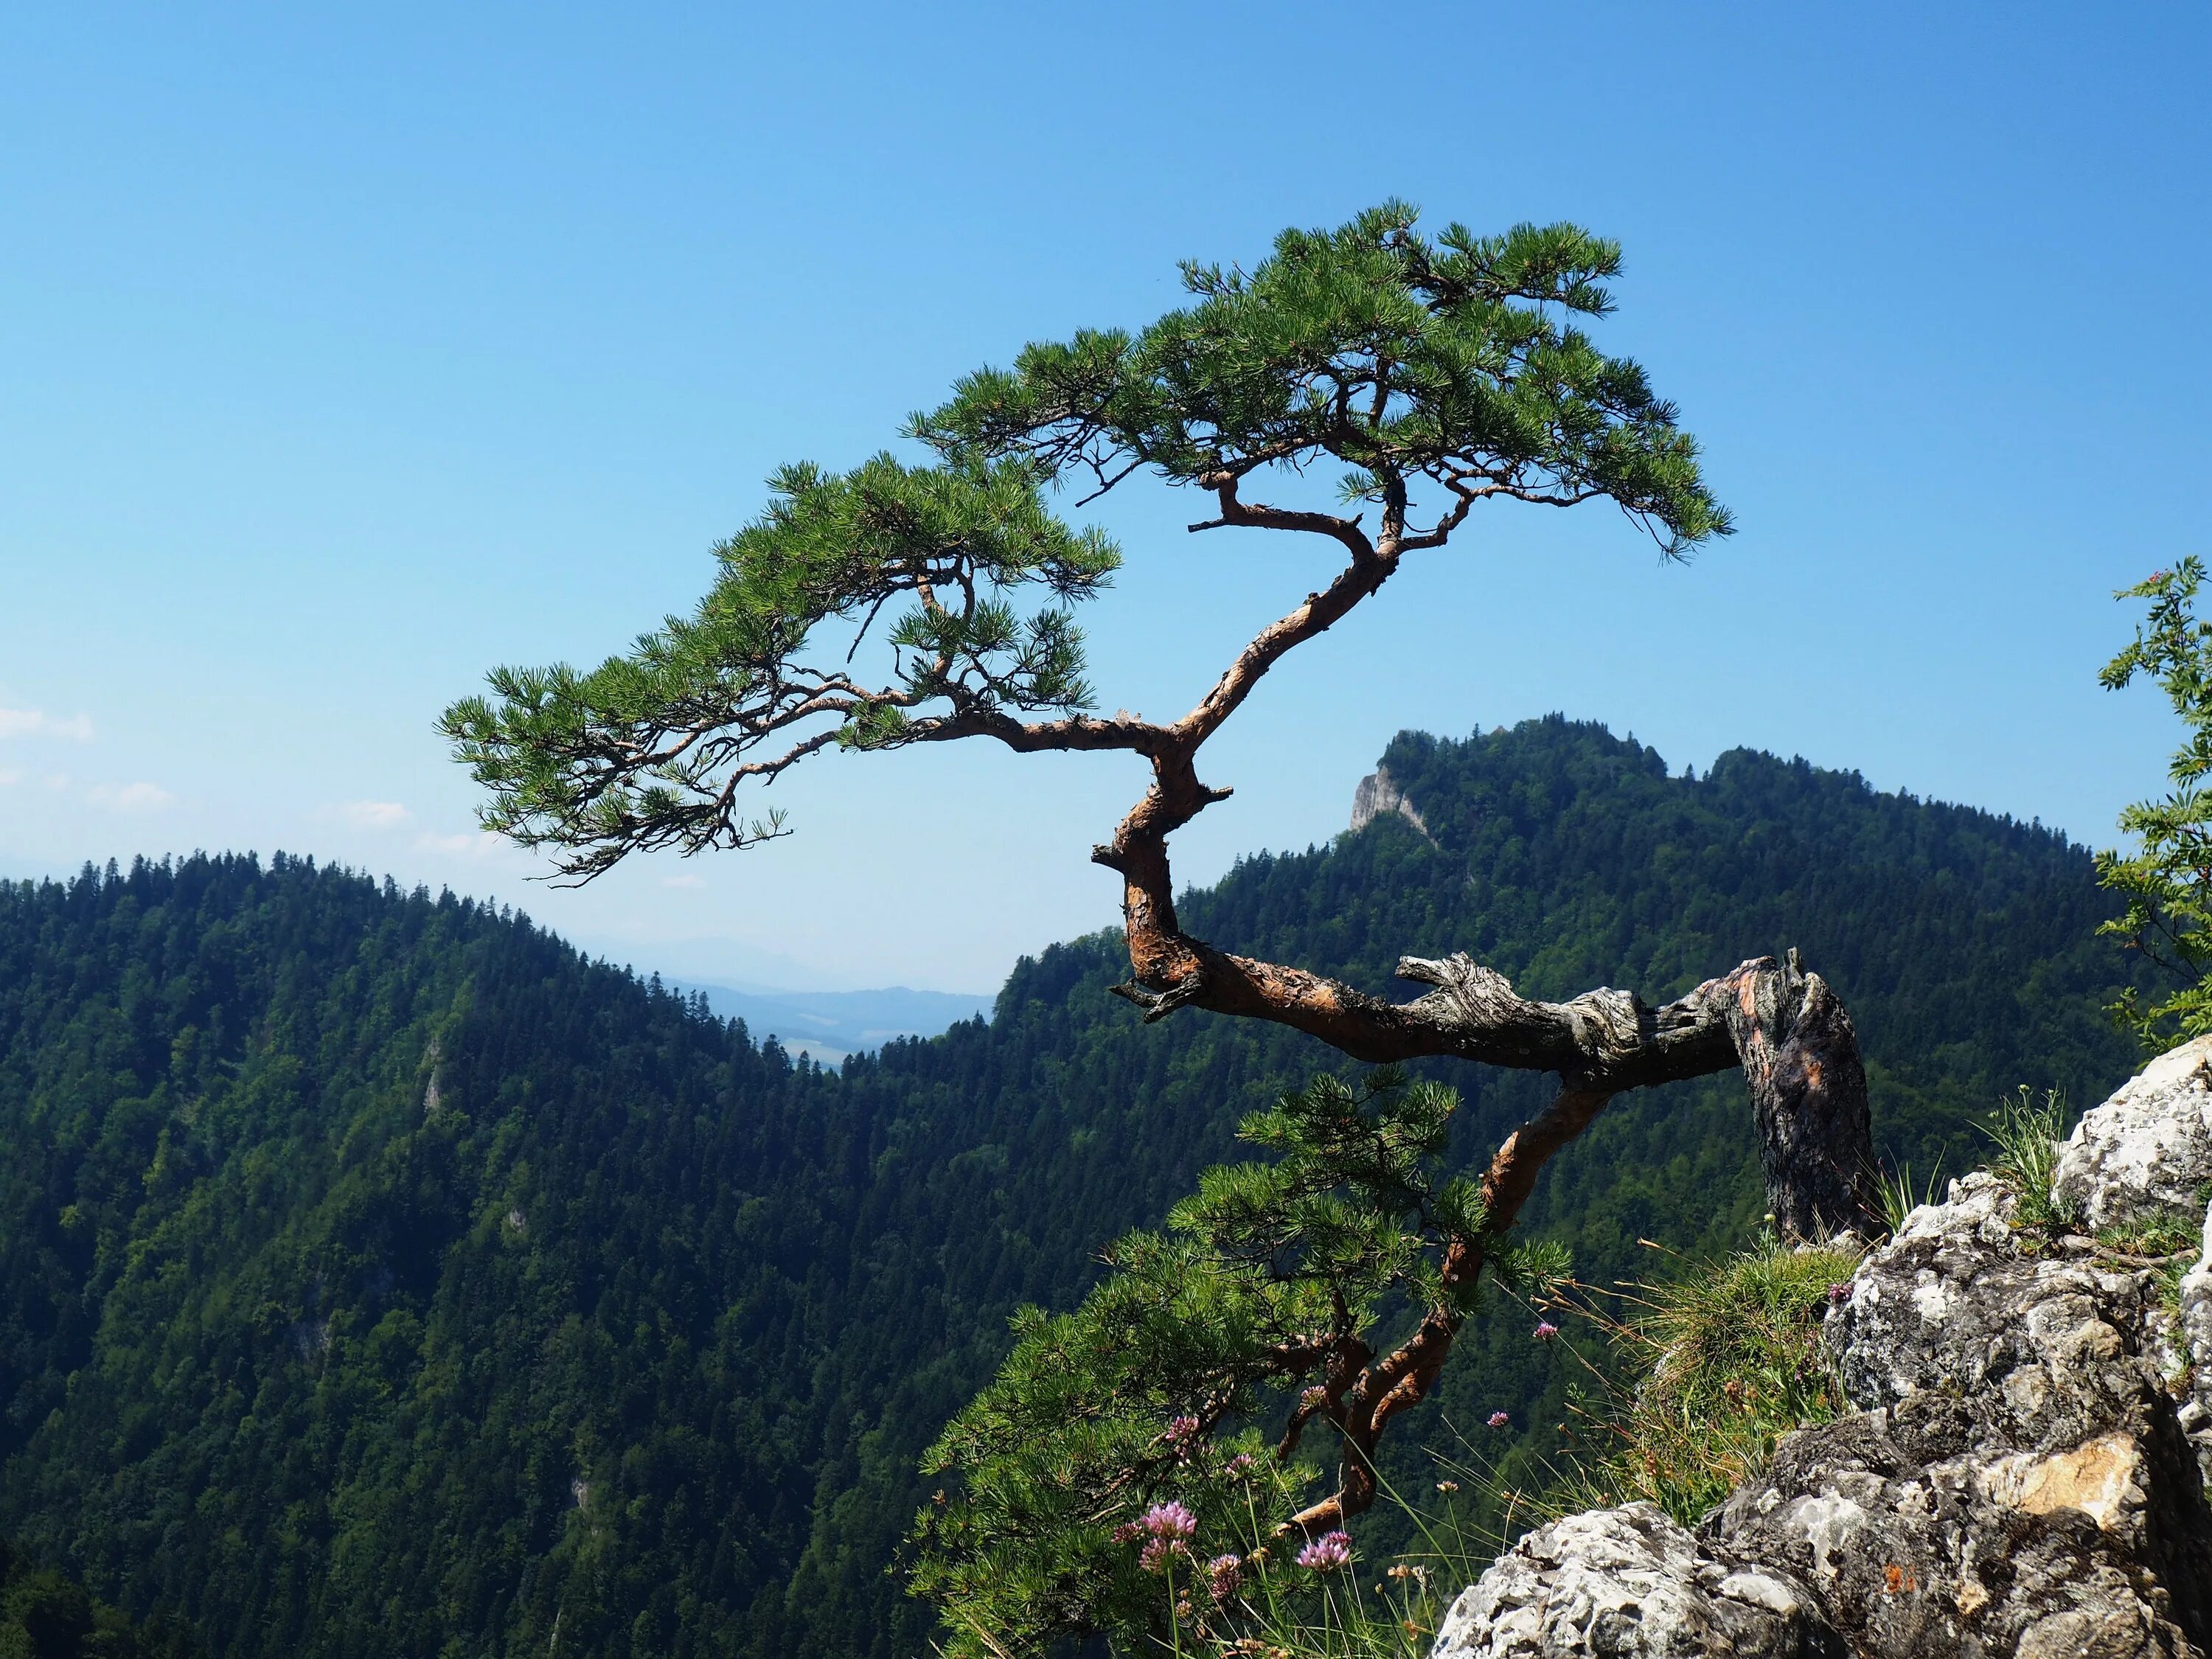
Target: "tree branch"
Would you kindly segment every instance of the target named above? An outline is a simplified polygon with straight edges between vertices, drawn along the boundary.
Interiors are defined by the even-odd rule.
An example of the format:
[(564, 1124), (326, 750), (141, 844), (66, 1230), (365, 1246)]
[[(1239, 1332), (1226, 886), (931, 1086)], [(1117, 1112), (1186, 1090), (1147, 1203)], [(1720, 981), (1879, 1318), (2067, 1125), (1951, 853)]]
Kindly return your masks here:
[[(1439, 986), (1412, 1007), (1447, 997), (1452, 1007), (1443, 1019), (1501, 1045), (1485, 1058), (1560, 1071), (1570, 1080), (1545, 1110), (1506, 1137), (1482, 1180), (1487, 1237), (1511, 1228), (1549, 1158), (1583, 1132), (1620, 1090), (1741, 1065), (1753, 1096), (1769, 1204), (1784, 1239), (1806, 1242), (1850, 1231), (1871, 1239), (1882, 1231), (1863, 1068), (1850, 1019), (1825, 981), (1803, 971), (1793, 950), (1784, 963), (1756, 957), (1652, 1015), (1630, 994), (1601, 989), (1564, 1005), (1528, 1002), (1514, 995), (1504, 977), (1457, 956), (1441, 963), (1401, 960), (1400, 973)], [(1288, 1525), (1310, 1532), (1327, 1531), (1370, 1506), (1377, 1492), (1373, 1454), (1391, 1419), (1428, 1396), (1466, 1317), (1452, 1291), (1472, 1283), (1486, 1261), (1480, 1243), (1460, 1238), (1448, 1246), (1441, 1271), (1447, 1293), (1401, 1344), (1328, 1396), (1343, 1443), (1337, 1492), (1297, 1515)], [(1580, 1056), (1582, 1069), (1542, 1065), (1541, 1056)]]

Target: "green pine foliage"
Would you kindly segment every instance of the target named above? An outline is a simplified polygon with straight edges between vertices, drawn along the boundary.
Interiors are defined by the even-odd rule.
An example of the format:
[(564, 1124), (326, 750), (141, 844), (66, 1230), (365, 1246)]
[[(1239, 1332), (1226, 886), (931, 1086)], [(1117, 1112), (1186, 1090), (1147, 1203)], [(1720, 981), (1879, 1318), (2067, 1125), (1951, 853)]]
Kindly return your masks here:
[[(586, 881), (636, 850), (749, 847), (785, 833), (781, 815), (746, 816), (750, 791), (815, 753), (986, 736), (1023, 750), (1130, 748), (1157, 758), (1167, 739), (1121, 721), (1066, 724), (1041, 736), (1018, 717), (1086, 711), (1094, 701), (1073, 604), (1095, 596), (1121, 563), (1121, 551), (1100, 530), (1072, 526), (1050, 507), (1048, 493), (1073, 483), (1091, 501), (1133, 477), (1203, 493), (1210, 528), (1234, 523), (1335, 536), (1357, 545), (1364, 593), (1381, 585), (1402, 555), (1442, 545), (1477, 504), (1495, 497), (1566, 506), (1609, 499), (1676, 558), (1731, 528), (1700, 473), (1697, 446), (1634, 362), (1603, 353), (1579, 323), (1609, 312), (1620, 248), (1571, 225), (1520, 225), (1493, 237), (1454, 224), (1431, 240), (1408, 204), (1392, 201), (1330, 231), (1285, 231), (1250, 271), (1188, 263), (1182, 274), (1194, 302), (1138, 331), (1086, 330), (961, 380), (942, 407), (911, 416), (905, 434), (927, 453), (918, 465), (881, 453), (842, 475), (805, 462), (777, 471), (764, 514), (717, 550), (718, 575), (701, 605), (593, 670), (498, 668), (490, 691), (448, 708), (441, 728), (489, 796), (481, 820)], [(1379, 541), (1334, 516), (1236, 501), (1245, 482), (1290, 489), (1342, 467), (1341, 497), (1378, 507)]]
[[(226, 1659), (555, 1651), (573, 1655), (907, 1659), (933, 1639), (933, 1607), (903, 1593), (902, 1539), (938, 1486), (918, 1461), (1006, 1358), (1021, 1307), (1070, 1314), (1101, 1279), (1101, 1244), (1159, 1222), (1292, 1081), (1355, 1072), (1295, 1032), (1187, 1014), (1149, 1026), (1106, 990), (1127, 968), (1117, 937), (1056, 945), (1017, 967), (992, 1018), (825, 1073), (553, 939), (516, 915), (285, 859), (204, 858), (0, 889), (0, 1533), (117, 1607), (178, 1615)], [(1324, 848), (1254, 858), (1187, 903), (1192, 925), (1225, 947), (1310, 964), (1383, 991), (1397, 954), (1471, 950), (1539, 995), (1625, 984), (1656, 1000), (1753, 953), (1796, 943), (1844, 995), (1863, 1038), (1883, 1147), (1917, 1168), (1980, 1162), (1985, 1103), (2026, 1079), (2096, 1101), (2132, 1069), (2134, 1044), (2098, 1012), (2125, 984), (2094, 927), (2115, 909), (2084, 852), (2042, 828), (1870, 790), (1856, 778), (1739, 751), (1694, 780), (1599, 728), (1551, 720), (1456, 742), (1407, 734), (1385, 757), (1434, 838), (1390, 816)], [(1547, 1170), (1516, 1231), (1568, 1247), (1588, 1283), (1649, 1276), (1643, 1237), (1690, 1252), (1742, 1249), (1763, 1206), (1741, 1083), (1727, 1077), (1621, 1099)], [(1383, 1472), (1398, 1492), (1426, 1491), (1458, 1432), (1530, 1488), (1557, 1448), (1570, 1370), (1503, 1293), (1462, 1331), (1435, 1401), (1394, 1428)], [(1544, 1100), (1541, 1080), (1435, 1065), (1409, 1073), (1459, 1091), (1436, 1170), (1463, 1173)], [(1379, 1508), (1353, 1528), (1367, 1559), (1386, 1559), (1399, 1522)]]
[(191, 1650), (188, 1633), (174, 1628), (150, 1630), (135, 1624), (123, 1613), (94, 1599), (80, 1583), (51, 1567), (41, 1567), (0, 1540), (0, 1659), (185, 1659)]
[(1633, 362), (1606, 356), (1573, 320), (1613, 309), (1605, 282), (1620, 272), (1620, 246), (1572, 225), (1518, 225), (1502, 235), (1481, 236), (1455, 222), (1433, 241), (1416, 231), (1417, 210), (1392, 200), (1330, 231), (1286, 229), (1250, 271), (1187, 261), (1183, 283), (1197, 301), (1138, 331), (1084, 331), (1069, 342), (1029, 345), (1009, 370), (986, 369), (963, 380), (943, 408), (913, 418), (910, 432), (948, 459), (1021, 457), (1043, 477), (1087, 477), (1101, 486), (1139, 468), (1171, 484), (1202, 487), (1267, 466), (1306, 467), (1327, 458), (1346, 467), (1341, 499), (1383, 505), (1424, 477), (1446, 493), (1450, 481), (1616, 501), (1678, 555), (1731, 526), (1698, 473), (1696, 446)]
[[(1025, 1309), (1014, 1321), (1015, 1348), (990, 1386), (962, 1412), (924, 1459), (924, 1473), (951, 1479), (919, 1517), (916, 1590), (941, 1605), (957, 1659), (1047, 1652), (1059, 1638), (1111, 1632), (1127, 1647), (1233, 1641), (1258, 1616), (1241, 1585), (1302, 1505), (1315, 1470), (1270, 1449), (1255, 1419), (1307, 1420), (1291, 1403), (1327, 1380), (1334, 1355), (1383, 1347), (1379, 1327), (1435, 1307), (1470, 1310), (1480, 1281), (1444, 1278), (1446, 1252), (1456, 1247), (1490, 1253), (1494, 1274), (1522, 1285), (1565, 1270), (1541, 1249), (1511, 1250), (1489, 1231), (1474, 1184), (1438, 1173), (1456, 1093), (1385, 1068), (1352, 1084), (1325, 1075), (1243, 1121), (1238, 1139), (1276, 1155), (1273, 1161), (1215, 1166), (1170, 1214), (1168, 1232), (1133, 1232), (1106, 1254), (1107, 1276), (1071, 1316)], [(1177, 1504), (1192, 1520), (1188, 1536), (1145, 1539), (1141, 1516)], [(1207, 1563), (1231, 1565), (1208, 1590), (1175, 1594), (1175, 1574), (1203, 1581)]]
[[(1067, 605), (1095, 594), (1119, 565), (1119, 552), (1099, 531), (1070, 529), (1044, 506), (1030, 469), (1017, 461), (975, 459), (938, 468), (912, 468), (881, 453), (845, 476), (800, 463), (776, 473), (765, 514), (715, 550), (719, 577), (693, 617), (677, 618), (594, 671), (498, 669), (490, 678), (499, 704), (466, 698), (443, 717), (457, 754), (493, 792), (483, 822), (524, 845), (618, 848), (750, 844), (781, 834), (780, 815), (733, 823), (717, 795), (728, 772), (772, 778), (779, 754), (896, 747), (925, 732), (908, 711), (947, 702), (969, 715), (1088, 708), (1081, 639)], [(892, 605), (893, 684), (872, 694), (857, 687), (833, 652), (825, 665), (803, 657), (823, 629), (866, 625)], [(1009, 596), (1028, 586), (1047, 590), (1044, 606), (1022, 617)], [(819, 714), (836, 719), (811, 734), (792, 728)], [(586, 874), (614, 861), (586, 854), (574, 868)]]

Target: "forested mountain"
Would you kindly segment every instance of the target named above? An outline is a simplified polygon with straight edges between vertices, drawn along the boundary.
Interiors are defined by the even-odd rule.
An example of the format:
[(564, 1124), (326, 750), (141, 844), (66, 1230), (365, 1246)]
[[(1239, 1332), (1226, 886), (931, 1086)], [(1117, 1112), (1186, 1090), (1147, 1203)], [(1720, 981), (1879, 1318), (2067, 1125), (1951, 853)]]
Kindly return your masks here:
[[(521, 916), (285, 858), (211, 857), (0, 888), (0, 1532), (121, 1607), (189, 1619), (211, 1655), (886, 1655), (926, 1651), (927, 1619), (890, 1570), (918, 1504), (915, 1455), (996, 1364), (1015, 1305), (1073, 1304), (1115, 1232), (1157, 1219), (1275, 1088), (1340, 1060), (1295, 1033), (1187, 1013), (1149, 1027), (1105, 990), (1126, 969), (1111, 936), (1055, 945), (1017, 968), (992, 1017), (823, 1072), (665, 989), (583, 958)], [(1693, 780), (1632, 742), (1554, 719), (1457, 742), (1401, 735), (1383, 758), (1425, 829), (1392, 813), (1318, 851), (1252, 859), (1187, 905), (1193, 932), (1385, 990), (1397, 955), (1468, 950), (1547, 996), (1625, 984), (1655, 1002), (1748, 956), (1796, 943), (1853, 1010), (1869, 1059), (1878, 1138), (1919, 1165), (1978, 1158), (1966, 1124), (2001, 1090), (2023, 1080), (2098, 1099), (2135, 1061), (2098, 1012), (2120, 972), (2087, 854), (2042, 828), (1870, 790), (1857, 778), (1738, 751)], [(1760, 1207), (1741, 1083), (1723, 1077), (1622, 1100), (1548, 1172), (1524, 1224), (1565, 1238), (1595, 1283), (1642, 1270), (1639, 1236), (1696, 1249), (1741, 1240)], [(1500, 1454), (1546, 1446), (1561, 1363), (1509, 1309), (1463, 1338), (1429, 1431), (1510, 1410)], [(1541, 1080), (1452, 1067), (1470, 1158), (1542, 1098)]]

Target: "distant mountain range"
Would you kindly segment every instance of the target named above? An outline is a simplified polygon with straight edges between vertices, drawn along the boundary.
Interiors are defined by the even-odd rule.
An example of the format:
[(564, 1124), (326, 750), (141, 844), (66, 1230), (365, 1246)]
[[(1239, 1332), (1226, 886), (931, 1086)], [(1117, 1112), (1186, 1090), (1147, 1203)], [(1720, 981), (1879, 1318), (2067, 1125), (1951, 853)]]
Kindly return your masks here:
[[(296, 860), (216, 855), (0, 887), (0, 1537), (123, 1610), (188, 1621), (210, 1659), (383, 1659), (383, 1655), (593, 1655), (595, 1659), (910, 1659), (932, 1649), (929, 1612), (902, 1592), (900, 1541), (933, 1493), (917, 1455), (1000, 1363), (1018, 1306), (1072, 1307), (1097, 1278), (1103, 1244), (1162, 1218), (1208, 1165), (1239, 1155), (1238, 1120), (1342, 1057), (1290, 1030), (1188, 1012), (1149, 1026), (1109, 990), (1128, 969), (1113, 933), (1046, 946), (1016, 966), (984, 1023), (976, 1000), (920, 994), (720, 994), (685, 964), (714, 1013), (501, 909)], [(1305, 853), (1256, 855), (1181, 902), (1185, 925), (1224, 949), (1308, 966), (1389, 994), (1397, 957), (1466, 950), (1542, 998), (1631, 986), (1656, 1005), (1748, 956), (1795, 944), (1844, 996), (1863, 1039), (1878, 1142), (1922, 1174), (1985, 1158), (1975, 1117), (2021, 1082), (2100, 1100), (2137, 1060), (2100, 1012), (2127, 967), (2094, 925), (2113, 911), (2084, 850), (2039, 826), (1869, 788), (1860, 778), (1739, 750), (1694, 779), (1601, 728), (1551, 718), (1458, 742), (1403, 733), (1382, 757), (1364, 827)], [(1651, 1273), (1644, 1238), (1692, 1254), (1739, 1247), (1758, 1225), (1763, 1195), (1741, 1080), (1721, 1076), (1623, 1097), (1544, 1173), (1522, 1225), (1570, 1248), (1589, 1285)], [(1576, 1372), (1508, 1299), (1470, 1323), (1431, 1401), (1383, 1450), (1395, 1488), (1427, 1493), (1457, 1424), (1513, 1484), (1540, 1485)], [(1452, 1148), (1471, 1167), (1547, 1097), (1543, 1078), (1435, 1063), (1463, 1097)], [(1370, 1554), (1395, 1543), (1380, 1510), (1354, 1528)], [(809, 1042), (862, 1052), (831, 1068), (790, 1052)], [(952, 1019), (939, 1036), (877, 1042)]]
[(934, 1037), (960, 1021), (988, 1017), (994, 1003), (992, 996), (910, 989), (903, 987), (842, 992), (766, 990), (695, 980), (667, 981), (672, 990), (702, 993), (714, 1013), (725, 1019), (743, 1019), (755, 1041), (774, 1037), (793, 1055), (805, 1054), (821, 1064), (837, 1065), (850, 1054), (873, 1051), (893, 1039)]

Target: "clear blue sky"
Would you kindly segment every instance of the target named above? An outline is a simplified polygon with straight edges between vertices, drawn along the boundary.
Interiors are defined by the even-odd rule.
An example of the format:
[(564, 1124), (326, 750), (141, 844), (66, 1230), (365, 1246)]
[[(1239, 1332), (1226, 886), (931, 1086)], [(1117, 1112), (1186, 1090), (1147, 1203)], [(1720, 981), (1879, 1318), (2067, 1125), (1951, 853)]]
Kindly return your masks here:
[[(1635, 732), (1680, 766), (1747, 744), (2107, 839), (2117, 808), (2157, 786), (2174, 730), (2153, 693), (2102, 694), (2094, 675), (2130, 625), (2110, 590), (2205, 542), (2209, 9), (2168, 7), (1651, 5), (1264, 7), (11, 7), (0, 21), (0, 864), (29, 874), (137, 853), (280, 846), (517, 902), (574, 938), (683, 972), (790, 983), (990, 988), (1019, 952), (1114, 919), (1114, 885), (1085, 860), (1137, 787), (1126, 761), (937, 752), (832, 759), (778, 787), (799, 835), (763, 852), (631, 867), (579, 894), (532, 885), (530, 860), (471, 835), (471, 792), (431, 724), (492, 662), (597, 659), (703, 589), (709, 544), (753, 514), (775, 463), (857, 461), (965, 370), (1085, 324), (1140, 323), (1175, 302), (1177, 258), (1254, 258), (1281, 225), (1333, 223), (1391, 193), (1481, 228), (1566, 217), (1623, 240), (1628, 268), (1604, 335), (1679, 403), (1742, 531), (1686, 568), (1665, 568), (1614, 514), (1498, 515), (1287, 665), (1217, 744), (1207, 775), (1238, 792), (1181, 839), (1179, 872), (1210, 880), (1242, 851), (1326, 840), (1384, 741), (1405, 725), (1454, 734), (1559, 709)], [(1111, 503), (1131, 566), (1088, 617), (1103, 702), (1163, 715), (1188, 705), (1238, 641), (1314, 584), (1299, 556), (1180, 532), (1188, 504), (1153, 492)]]

